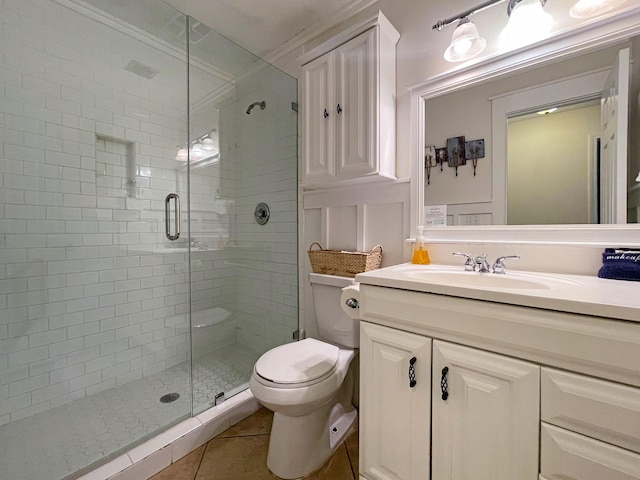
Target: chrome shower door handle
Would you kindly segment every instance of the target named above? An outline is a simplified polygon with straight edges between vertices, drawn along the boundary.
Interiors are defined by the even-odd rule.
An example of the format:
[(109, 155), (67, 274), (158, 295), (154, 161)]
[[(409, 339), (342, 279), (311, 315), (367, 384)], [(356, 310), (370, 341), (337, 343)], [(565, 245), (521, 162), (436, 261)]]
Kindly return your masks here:
[[(165, 200), (165, 229), (166, 237), (171, 241), (177, 240), (180, 236), (180, 200), (178, 195), (174, 193), (170, 193)], [(175, 222), (175, 234), (171, 235), (170, 221), (171, 223), (170, 214), (170, 203), (172, 199), (174, 200), (175, 210), (174, 220)]]

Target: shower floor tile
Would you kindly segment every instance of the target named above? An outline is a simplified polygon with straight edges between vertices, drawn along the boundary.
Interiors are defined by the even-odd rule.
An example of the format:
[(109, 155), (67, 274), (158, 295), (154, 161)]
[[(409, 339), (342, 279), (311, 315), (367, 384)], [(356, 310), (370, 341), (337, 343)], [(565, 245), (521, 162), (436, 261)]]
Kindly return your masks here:
[[(109, 456), (128, 450), (132, 444), (151, 437), (171, 424), (191, 415), (191, 386), (188, 364), (181, 364), (151, 376), (99, 393), (11, 423), (0, 426), (0, 477), (13, 480), (61, 480)], [(212, 404), (216, 393), (223, 392), (227, 398), (245, 389), (254, 364), (260, 354), (239, 345), (231, 345), (193, 361), (194, 410), (202, 410)], [(169, 393), (177, 393), (181, 396), (173, 403), (160, 403), (160, 397)]]

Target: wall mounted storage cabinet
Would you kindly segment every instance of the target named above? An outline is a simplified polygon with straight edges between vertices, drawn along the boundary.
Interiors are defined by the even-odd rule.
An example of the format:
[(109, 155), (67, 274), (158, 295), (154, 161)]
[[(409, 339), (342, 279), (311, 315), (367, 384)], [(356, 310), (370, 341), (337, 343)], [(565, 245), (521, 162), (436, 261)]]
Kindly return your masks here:
[[(323, 51), (322, 45), (312, 51), (321, 55), (302, 66), (301, 103), (303, 147), (302, 185), (306, 187), (325, 187), (365, 180), (395, 179), (395, 47), (399, 37), (398, 33), (380, 12), (374, 25), (365, 31), (330, 50)], [(337, 42), (336, 38), (324, 43), (326, 49)]]

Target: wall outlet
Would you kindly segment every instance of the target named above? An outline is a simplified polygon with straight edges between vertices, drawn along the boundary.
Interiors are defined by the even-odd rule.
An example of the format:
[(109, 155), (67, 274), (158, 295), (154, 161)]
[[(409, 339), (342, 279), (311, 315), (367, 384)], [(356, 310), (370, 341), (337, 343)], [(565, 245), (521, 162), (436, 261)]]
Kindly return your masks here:
[(479, 225), (481, 224), (480, 217), (479, 215), (467, 214), (468, 215), (464, 215), (465, 222), (463, 223), (466, 225)]

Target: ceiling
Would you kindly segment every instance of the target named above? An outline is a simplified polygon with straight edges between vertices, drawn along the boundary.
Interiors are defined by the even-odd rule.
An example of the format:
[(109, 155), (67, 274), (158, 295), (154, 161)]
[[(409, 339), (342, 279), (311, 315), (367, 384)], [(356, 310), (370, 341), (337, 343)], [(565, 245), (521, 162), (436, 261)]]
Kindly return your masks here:
[(234, 42), (261, 57), (271, 52), (306, 29), (318, 23), (326, 21), (345, 9), (350, 9), (359, 4), (372, 3), (361, 0), (163, 0), (178, 10), (193, 17)]

